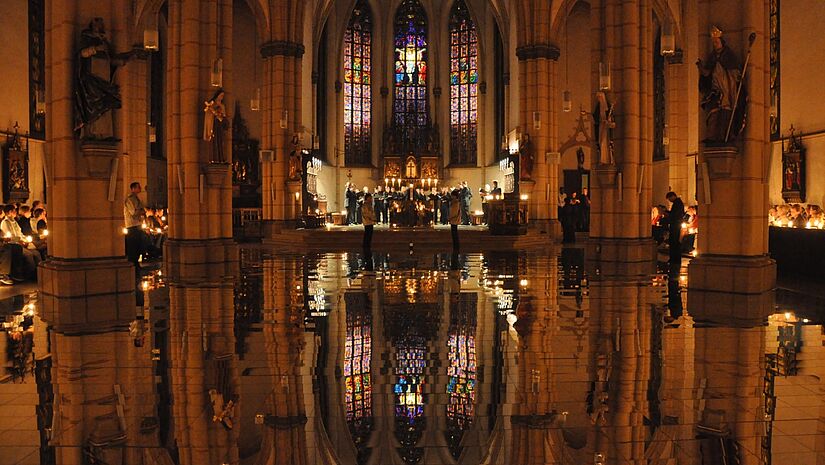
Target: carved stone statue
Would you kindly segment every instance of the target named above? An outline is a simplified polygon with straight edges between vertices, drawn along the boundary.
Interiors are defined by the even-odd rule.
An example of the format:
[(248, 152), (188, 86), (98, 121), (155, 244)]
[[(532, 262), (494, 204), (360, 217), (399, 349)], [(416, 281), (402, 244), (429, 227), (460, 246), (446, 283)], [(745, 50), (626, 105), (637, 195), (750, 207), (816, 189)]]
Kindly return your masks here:
[(525, 133), (522, 137), (519, 148), (520, 164), (520, 180), (532, 180), (532, 176), (535, 158), (530, 141), (529, 134)]
[(706, 113), (706, 136), (703, 142), (720, 143), (725, 143), (737, 137), (745, 126), (745, 107), (746, 99), (744, 85), (737, 99), (737, 92), (740, 87), (742, 76), (741, 64), (736, 56), (726, 44), (722, 31), (715, 27), (711, 31), (713, 48), (704, 61), (700, 59), (696, 62), (700, 72), (699, 89), (702, 94), (701, 107)]
[(614, 117), (615, 104), (608, 103), (606, 94), (600, 91), (596, 93), (596, 105), (594, 112), (595, 131), (598, 136), (598, 146), (599, 156), (598, 160), (600, 165), (615, 165), (613, 138), (612, 132), (616, 125)]
[(98, 17), (92, 20), (87, 28), (81, 32), (80, 45), (77, 55), (75, 94), (75, 113), (76, 120), (75, 131), (81, 131), (81, 139), (115, 140), (112, 115), (112, 110), (121, 108), (121, 100), (118, 86), (113, 82), (116, 66), (119, 60), (115, 60), (110, 43), (106, 35), (103, 19)]
[(203, 140), (211, 142), (211, 147), (210, 162), (215, 163), (227, 163), (224, 148), (225, 133), (229, 125), (229, 121), (223, 100), (225, 95), (224, 89), (218, 88), (211, 98), (205, 102), (204, 113), (204, 123)]

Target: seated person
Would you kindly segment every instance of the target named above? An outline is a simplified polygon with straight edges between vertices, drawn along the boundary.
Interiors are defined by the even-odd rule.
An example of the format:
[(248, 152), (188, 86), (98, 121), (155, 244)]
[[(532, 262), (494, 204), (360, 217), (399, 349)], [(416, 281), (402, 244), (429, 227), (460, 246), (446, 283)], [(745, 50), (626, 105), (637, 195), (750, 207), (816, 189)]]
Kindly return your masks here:
[(32, 242), (33, 238), (30, 236), (24, 236), (16, 220), (17, 214), (17, 208), (13, 205), (7, 205), (2, 209), (5, 217), (0, 224), (0, 230), (3, 234), (4, 241), (8, 244), (21, 246), (21, 254), (14, 253), (18, 257), (18, 263), (12, 263), (12, 267), (16, 272), (12, 272), (12, 276), (26, 277), (36, 279), (36, 274), (37, 266), (42, 258), (40, 253)]
[(35, 231), (40, 235), (46, 235), (48, 234), (43, 232), (47, 230), (47, 221), (46, 214), (45, 210), (41, 208), (33, 209), (33, 213), (31, 219), (31, 228)]
[(31, 224), (31, 211), (30, 207), (26, 205), (21, 205), (18, 210), (18, 215), (16, 220), (24, 236), (31, 236), (35, 234), (33, 231)]

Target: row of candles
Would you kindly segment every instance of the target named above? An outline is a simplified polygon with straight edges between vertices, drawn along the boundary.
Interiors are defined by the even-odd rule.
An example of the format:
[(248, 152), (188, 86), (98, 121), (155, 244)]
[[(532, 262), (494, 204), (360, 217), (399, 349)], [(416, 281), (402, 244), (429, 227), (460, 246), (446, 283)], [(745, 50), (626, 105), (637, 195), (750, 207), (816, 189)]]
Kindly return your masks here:
[[(816, 220), (812, 221), (810, 220), (805, 223), (804, 229), (825, 229), (825, 220)], [(776, 227), (795, 228), (796, 227), (791, 219), (786, 220), (782, 219), (777, 219), (779, 220), (774, 220), (771, 224)]]
[[(384, 181), (385, 188), (390, 187), (402, 187), (406, 184), (410, 188), (414, 188), (414, 183), (409, 182), (410, 180), (402, 178), (391, 177), (393, 178), (385, 178)], [(432, 187), (438, 188), (439, 178), (422, 178), (417, 180), (420, 184), (421, 187), (434, 188)]]
[[(49, 231), (45, 228), (39, 235), (40, 239), (44, 239), (49, 235)], [(34, 238), (30, 235), (24, 237), (24, 242), (28, 243), (32, 243)], [(10, 232), (6, 232), (4, 235), (4, 239), (11, 239), (11, 236), (12, 237)]]

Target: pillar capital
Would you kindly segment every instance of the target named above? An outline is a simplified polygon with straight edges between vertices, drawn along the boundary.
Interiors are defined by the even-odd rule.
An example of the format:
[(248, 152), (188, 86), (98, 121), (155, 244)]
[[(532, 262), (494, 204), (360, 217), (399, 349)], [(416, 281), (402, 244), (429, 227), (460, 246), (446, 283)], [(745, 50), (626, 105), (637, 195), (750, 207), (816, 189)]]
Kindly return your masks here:
[(541, 43), (539, 44), (533, 44), (520, 46), (516, 50), (516, 54), (519, 61), (522, 61), (536, 59), (549, 59), (555, 61), (557, 61), (560, 55), (560, 50), (558, 46), (548, 43)]
[(301, 58), (305, 52), (305, 48), (303, 44), (289, 41), (270, 41), (261, 45), (260, 53), (264, 59), (276, 56), (283, 56)]

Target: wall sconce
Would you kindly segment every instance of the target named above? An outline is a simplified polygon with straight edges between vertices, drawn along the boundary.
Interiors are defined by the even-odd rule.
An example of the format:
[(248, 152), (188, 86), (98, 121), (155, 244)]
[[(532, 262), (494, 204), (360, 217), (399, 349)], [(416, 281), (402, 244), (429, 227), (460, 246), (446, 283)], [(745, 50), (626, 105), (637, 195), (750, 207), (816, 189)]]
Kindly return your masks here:
[(538, 111), (534, 111), (532, 114), (533, 124), (533, 128), (536, 130), (540, 130), (541, 126), (541, 113)]
[(156, 127), (154, 126), (150, 123), (148, 123), (149, 128), (148, 133), (148, 139), (149, 143), (155, 143), (157, 140), (157, 134)]
[(250, 109), (253, 111), (260, 111), (261, 92), (260, 88), (256, 88), (255, 93), (253, 97), (250, 101)]
[(673, 29), (673, 24), (668, 20), (662, 27), (661, 31), (660, 46), (660, 52), (662, 56), (667, 56), (675, 54), (675, 35)]
[(599, 89), (603, 91), (610, 90), (612, 83), (611, 75), (610, 62), (609, 61), (599, 62)]
[(148, 28), (144, 30), (143, 46), (145, 50), (154, 51), (159, 51), (159, 30), (152, 28)]
[(668, 146), (670, 141), (669, 140), (669, 128), (668, 124), (664, 124), (663, 130), (663, 134), (662, 143), (664, 146)]
[(284, 110), (285, 111), (282, 111), (281, 117), (279, 121), (279, 127), (282, 129), (286, 129), (288, 125), (288, 111)]
[(570, 112), (572, 109), (572, 102), (571, 93), (568, 89), (563, 92), (562, 107), (563, 111), (566, 112)]
[(223, 62), (221, 58), (217, 58), (213, 63), (211, 70), (210, 77), (210, 82), (212, 87), (222, 87), (222, 74)]

